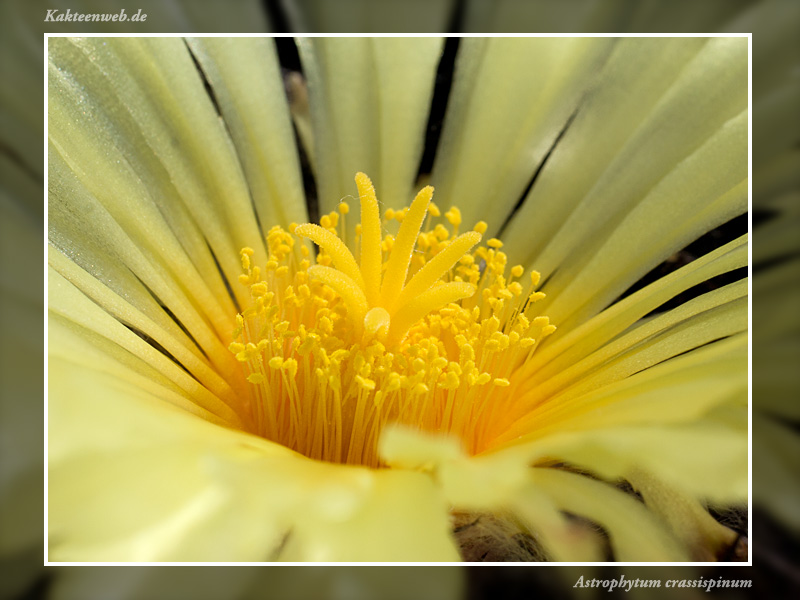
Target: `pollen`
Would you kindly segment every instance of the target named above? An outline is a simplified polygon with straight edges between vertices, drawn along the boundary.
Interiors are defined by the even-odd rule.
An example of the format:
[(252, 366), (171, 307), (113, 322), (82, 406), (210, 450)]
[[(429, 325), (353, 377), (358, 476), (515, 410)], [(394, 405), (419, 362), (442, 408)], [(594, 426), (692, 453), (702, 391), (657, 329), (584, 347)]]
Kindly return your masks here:
[[(251, 302), (238, 317), (230, 349), (242, 366), (249, 387), (247, 430), (314, 458), (331, 462), (381, 467), (377, 449), (382, 430), (389, 422), (457, 436), (472, 455), (485, 450), (500, 432), (515, 408), (516, 373), (544, 338), (555, 330), (548, 318), (535, 312), (534, 303), (545, 295), (537, 291), (538, 273), (532, 273), (528, 291), (517, 281), (525, 271), (520, 265), (509, 268), (500, 240), (490, 239), (486, 246), (479, 245), (488, 225), (480, 221), (469, 232), (458, 234), (462, 213), (452, 206), (443, 214), (432, 201), (434, 189), (426, 185), (408, 206), (385, 210), (381, 217), (376, 191), (369, 177), (359, 172), (355, 178), (360, 204), (360, 224), (355, 224), (357, 257), (347, 243), (344, 219), (350, 208), (344, 201), (318, 224), (292, 224), (288, 231), (276, 226), (267, 233), (268, 260), (262, 269), (252, 263), (253, 249), (241, 249), (241, 284), (249, 287)], [(302, 240), (313, 242), (319, 249), (315, 260)]]

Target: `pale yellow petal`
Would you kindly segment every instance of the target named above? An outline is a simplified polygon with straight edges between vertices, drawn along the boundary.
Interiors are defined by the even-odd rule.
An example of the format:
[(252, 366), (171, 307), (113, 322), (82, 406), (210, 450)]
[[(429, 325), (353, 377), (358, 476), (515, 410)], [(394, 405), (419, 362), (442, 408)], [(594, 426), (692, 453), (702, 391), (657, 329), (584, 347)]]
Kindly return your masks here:
[[(522, 367), (521, 371), (532, 374), (531, 378), (525, 382), (521, 389), (530, 390), (535, 397), (544, 398), (551, 397), (567, 387), (579, 383), (578, 388), (573, 388), (572, 395), (627, 376), (702, 345), (746, 330), (748, 325), (747, 281), (743, 280), (700, 296), (672, 310), (636, 325), (582, 360), (570, 362), (555, 361), (538, 370)], [(595, 382), (586, 387), (589, 380)]]
[(695, 497), (726, 504), (743, 502), (747, 497), (747, 436), (745, 430), (710, 421), (699, 421), (689, 425), (637, 427), (621, 427), (575, 433), (555, 434), (525, 448), (528, 457), (557, 458), (595, 473), (610, 480), (624, 477), (639, 467), (647, 470), (670, 485)]
[[(124, 297), (153, 320), (168, 328), (167, 322), (174, 319), (183, 326), (226, 379), (234, 382), (240, 369), (222, 341), (229, 336), (234, 326), (235, 309), (227, 294), (221, 297), (222, 306), (205, 286), (198, 270), (180, 259), (188, 259), (181, 250), (167, 256), (150, 244), (154, 241), (143, 232), (124, 228), (76, 179), (74, 175), (56, 152), (50, 152), (49, 190), (50, 241), (86, 271), (105, 282), (119, 295)], [(87, 229), (81, 215), (92, 214), (94, 227)], [(230, 313), (224, 310), (226, 298)], [(145, 236), (149, 242), (140, 244)], [(162, 308), (167, 306), (171, 316)]]
[(667, 524), (670, 529), (690, 550), (692, 561), (715, 562), (735, 541), (737, 536), (735, 532), (718, 522), (699, 501), (660, 481), (649, 474), (640, 470), (636, 470), (626, 477), (635, 490), (641, 494), (646, 505)]
[[(596, 90), (587, 98), (544, 166), (529, 194), (503, 233), (504, 247), (514, 261), (530, 261), (538, 256), (588, 194), (602, 195), (603, 201), (594, 210), (606, 218), (618, 211), (617, 204), (627, 197), (631, 180), (643, 167), (633, 167), (633, 172), (626, 172), (632, 161), (644, 161), (636, 152), (625, 151), (627, 145), (680, 75), (683, 69), (704, 48), (705, 40), (697, 38), (655, 39), (632, 38), (619, 41), (610, 56)], [(647, 137), (638, 137), (637, 150), (648, 143), (656, 145), (655, 136)], [(666, 165), (652, 164), (651, 169), (662, 168)], [(616, 158), (622, 151), (626, 160)], [(559, 202), (549, 201), (557, 195)]]
[[(249, 38), (189, 38), (187, 42), (209, 80), (242, 164), (263, 230), (269, 230), (274, 224), (287, 228), (291, 222), (304, 222), (308, 220), (299, 162), (281, 74), (273, 42), (267, 39)], [(245, 95), (239, 92), (245, 88), (249, 91)]]
[(531, 482), (550, 496), (561, 509), (591, 519), (605, 528), (609, 536), (615, 559), (621, 561), (649, 562), (654, 561), (675, 562), (689, 560), (677, 542), (636, 499), (613, 487), (581, 475), (553, 469), (534, 469)]
[[(553, 261), (543, 255), (537, 261), (543, 260), (542, 274), (558, 266), (559, 270), (543, 288), (549, 295), (541, 307), (557, 323), (574, 314), (578, 323), (600, 310), (656, 265), (707, 231), (746, 211), (747, 207), (747, 114), (744, 110), (725, 124), (657, 183), (635, 206), (630, 207), (615, 226), (591, 232), (593, 242), (588, 249), (581, 231), (568, 226), (563, 230), (572, 245), (581, 244), (584, 251), (565, 259), (566, 255)], [(588, 289), (594, 290), (590, 297), (584, 291)]]
[(132, 354), (144, 360), (181, 389), (199, 405), (220, 418), (234, 425), (241, 424), (241, 416), (237, 415), (235, 410), (211, 393), (166, 356), (132, 332), (95, 304), (79, 290), (51, 268), (48, 274), (49, 311), (54, 315), (58, 315), (95, 334), (114, 342)]
[(609, 52), (612, 43), (607, 39), (569, 38), (469, 38), (461, 42), (444, 126), (432, 175), (439, 206), (446, 207), (457, 204), (468, 227), (486, 215), (485, 207), (490, 206), (493, 216), (488, 235), (494, 235), (527, 186), (536, 168), (578, 105), (582, 96), (595, 80), (593, 76)]
[[(209, 364), (208, 360), (196, 347), (189, 337), (170, 319), (163, 319), (165, 326), (155, 322), (83, 270), (51, 246), (49, 250), (49, 263), (59, 274), (69, 281), (110, 314), (130, 328), (164, 348), (171, 356), (214, 394), (224, 399), (229, 404), (235, 402), (235, 392), (231, 387)], [(245, 392), (241, 386), (240, 391)]]
[[(123, 346), (63, 317), (51, 314), (48, 321), (48, 345), (49, 360), (62, 360), (72, 365), (111, 375), (122, 382), (135, 385), (142, 390), (166, 402), (213, 423), (228, 426), (228, 421), (202, 407), (204, 399), (210, 408), (220, 402), (214, 399), (208, 400), (208, 392), (198, 392), (201, 397), (200, 402), (191, 395), (199, 388), (190, 384), (185, 386), (189, 392), (158, 369), (161, 364), (152, 364), (126, 350)], [(225, 407), (220, 412), (227, 412), (231, 409)]]
[(50, 560), (136, 561), (181, 560), (259, 560), (280, 542), (284, 529), (279, 517), (268, 519), (270, 499), (250, 479), (241, 479), (248, 469), (236, 471), (241, 462), (272, 457), (294, 460), (294, 453), (262, 439), (214, 425), (167, 404), (135, 384), (51, 358), (51, 375), (60, 385), (50, 390), (49, 465)]
[[(625, 424), (652, 423), (672, 423), (696, 419), (718, 404), (744, 400), (746, 387), (747, 335), (741, 334), (731, 338), (707, 345), (615, 382), (592, 389), (591, 381), (581, 390), (566, 391), (559, 398), (543, 400), (523, 417), (519, 418), (497, 439), (509, 441), (521, 435), (538, 436), (573, 428), (588, 429)], [(598, 377), (604, 377), (601, 370)]]
[(559, 511), (556, 502), (532, 482), (526, 487), (516, 493), (511, 500), (507, 501), (513, 515), (528, 526), (531, 535), (543, 545), (549, 559), (558, 562), (599, 562), (604, 559), (601, 538), (588, 525), (577, 522)]
[[(53, 45), (50, 57), (52, 87), (59, 92), (51, 95), (51, 135), (73, 168), (85, 172), (84, 181), (96, 195), (108, 196), (106, 206), (119, 206), (125, 198), (116, 199), (108, 193), (110, 178), (123, 176), (115, 164), (101, 158), (88, 165), (95, 143), (101, 148), (117, 145), (124, 149), (125, 158), (153, 191), (152, 195), (174, 222), (186, 211), (207, 240), (227, 280), (235, 281), (241, 269), (237, 252), (244, 246), (254, 247), (256, 264), (265, 263), (266, 257), (248, 189), (232, 143), (203, 87), (202, 80), (183, 41), (176, 38), (151, 38), (147, 39), (59, 38)], [(97, 126), (81, 114), (82, 105), (92, 108)], [(246, 294), (235, 286), (234, 293), (244, 302)], [(61, 104), (52, 104), (63, 96)], [(183, 227), (173, 227), (179, 234)]]
[(747, 265), (748, 257), (747, 236), (745, 235), (707, 254), (614, 304), (585, 323), (573, 328), (559, 328), (534, 355), (529, 363), (531, 369), (538, 369), (549, 362), (556, 360), (562, 364), (573, 364), (599, 348), (650, 312), (678, 294), (705, 280)]
[[(362, 562), (431, 561), (460, 561), (458, 550), (450, 534), (450, 525), (446, 502), (431, 479), (425, 474), (399, 470), (363, 471), (359, 474), (362, 496), (356, 504), (336, 515), (326, 515), (324, 510), (310, 510), (299, 514), (278, 559), (282, 561), (358, 561)], [(320, 501), (326, 498), (324, 490), (320, 490)]]
[(299, 40), (299, 50), (308, 84), (315, 148), (315, 162), (321, 214), (335, 210), (340, 200), (353, 196), (352, 177), (359, 170), (372, 176), (385, 206), (399, 208), (410, 202), (422, 149), (426, 119), (433, 87), (435, 71), (442, 45), (441, 38), (376, 38), (310, 38)]

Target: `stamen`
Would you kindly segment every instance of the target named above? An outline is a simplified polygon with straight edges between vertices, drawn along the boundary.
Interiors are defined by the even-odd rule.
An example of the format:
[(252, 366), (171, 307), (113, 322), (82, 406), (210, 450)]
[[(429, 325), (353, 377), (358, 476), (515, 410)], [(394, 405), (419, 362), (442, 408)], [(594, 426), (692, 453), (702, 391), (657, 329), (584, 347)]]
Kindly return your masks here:
[(515, 265), (506, 278), (507, 259), (499, 239), (475, 248), (489, 227), (481, 221), (471, 231), (457, 236), (462, 214), (453, 206), (443, 215), (432, 202), (433, 188), (422, 188), (409, 208), (387, 209), (384, 217), (400, 222), (397, 236), (381, 236), (381, 224), (375, 190), (366, 174), (355, 176), (360, 198), (362, 223), (356, 225), (356, 242), (362, 249), (359, 263), (337, 233), (350, 209), (345, 202), (320, 219), (321, 225), (291, 225), (290, 232), (314, 242), (321, 248), (315, 263), (305, 245), (296, 253), (294, 235), (274, 226), (267, 235), (269, 254), (264, 272), (252, 263), (253, 251), (245, 247), (240, 256), (244, 272), (239, 281), (249, 287), (252, 304), (238, 316), (230, 350), (244, 366), (252, 392), (241, 408), (249, 430), (317, 459), (379, 467), (378, 444), (384, 426), (396, 422), (424, 430), (457, 434), (469, 452), (478, 453), (491, 446), (519, 416), (529, 400), (527, 360), (545, 337), (555, 330), (546, 317), (534, 313), (532, 306), (544, 294), (535, 291), (539, 276), (534, 272), (527, 294), (518, 280), (525, 270)]

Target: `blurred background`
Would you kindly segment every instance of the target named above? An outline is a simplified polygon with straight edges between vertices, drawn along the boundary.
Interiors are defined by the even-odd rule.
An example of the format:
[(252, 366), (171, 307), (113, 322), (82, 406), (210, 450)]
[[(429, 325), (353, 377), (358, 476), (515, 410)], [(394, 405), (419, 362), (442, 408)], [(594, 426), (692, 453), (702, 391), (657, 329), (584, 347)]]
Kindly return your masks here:
[[(714, 597), (795, 598), (800, 587), (800, 432), (800, 370), (800, 255), (800, 40), (800, 3), (795, 0), (140, 0), (131, 2), (119, 0), (0, 0), (0, 319), (0, 598), (119, 599), (226, 598), (457, 598), (606, 597), (607, 590), (572, 588), (578, 577), (682, 579), (710, 578), (751, 579), (752, 589), (711, 591)], [(318, 567), (300, 572), (291, 567), (171, 568), (43, 568), (43, 330), (44, 200), (44, 32), (92, 32), (145, 34), (162, 32), (363, 33), (426, 32), (435, 33), (752, 32), (753, 220), (753, 502), (752, 539), (747, 539), (747, 522), (732, 523), (752, 550), (754, 567), (416, 567), (396, 568)], [(85, 12), (143, 11), (149, 16), (144, 24), (44, 23), (47, 8)], [(704, 590), (661, 590), (629, 591), (632, 596), (706, 597)]]

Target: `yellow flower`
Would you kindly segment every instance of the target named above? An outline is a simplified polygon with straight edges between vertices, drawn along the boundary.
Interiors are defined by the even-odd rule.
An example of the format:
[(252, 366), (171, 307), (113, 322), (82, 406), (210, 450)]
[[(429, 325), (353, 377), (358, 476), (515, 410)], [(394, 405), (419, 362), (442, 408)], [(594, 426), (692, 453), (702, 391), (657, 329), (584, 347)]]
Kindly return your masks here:
[[(461, 42), (429, 187), (416, 183), (442, 39), (312, 39), (299, 42), (306, 84), (294, 78), (292, 113), (318, 188), (319, 224), (307, 212), (301, 166), (273, 43), (262, 39), (56, 39), (49, 47), (49, 558), (74, 561), (456, 561), (461, 557), (453, 523), (494, 520), (554, 560), (602, 560), (605, 535), (615, 559), (633, 561), (712, 560), (736, 538), (705, 509), (747, 502), (747, 284), (736, 280), (666, 310), (665, 303), (701, 283), (747, 265), (747, 236), (735, 239), (629, 294), (628, 288), (690, 241), (747, 210), (747, 39), (469, 39)], [(356, 172), (360, 225), (351, 182)]]

